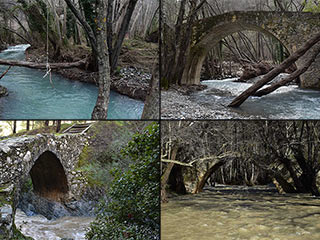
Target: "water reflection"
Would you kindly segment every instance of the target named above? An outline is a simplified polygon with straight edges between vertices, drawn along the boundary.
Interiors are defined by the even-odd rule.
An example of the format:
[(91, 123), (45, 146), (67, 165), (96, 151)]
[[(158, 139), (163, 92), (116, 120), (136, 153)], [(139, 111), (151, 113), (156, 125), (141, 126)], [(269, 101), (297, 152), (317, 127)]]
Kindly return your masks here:
[(298, 239), (320, 239), (320, 199), (304, 194), (291, 194), (281, 195), (275, 192), (274, 189), (267, 186), (246, 187), (240, 186), (220, 186), (217, 188), (207, 188), (204, 192), (197, 195), (191, 195), (181, 196), (174, 198), (168, 203), (162, 205), (161, 220), (161, 235), (163, 240), (180, 239), (197, 239), (201, 240), (212, 239), (248, 239), (252, 240), (271, 239), (285, 240)]

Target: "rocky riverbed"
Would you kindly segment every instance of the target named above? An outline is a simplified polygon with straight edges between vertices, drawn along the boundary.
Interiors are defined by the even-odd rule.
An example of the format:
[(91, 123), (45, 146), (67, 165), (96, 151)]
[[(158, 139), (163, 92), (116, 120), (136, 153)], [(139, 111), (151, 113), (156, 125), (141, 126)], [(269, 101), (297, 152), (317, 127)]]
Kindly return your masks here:
[(168, 90), (161, 90), (161, 118), (164, 119), (227, 119), (256, 118), (253, 116), (247, 116), (230, 111), (227, 107), (222, 105), (217, 101), (214, 109), (194, 101), (192, 94), (198, 91), (202, 91), (206, 87), (198, 88), (191, 88), (173, 86)]
[[(260, 76), (248, 80), (245, 82), (239, 82), (239, 78), (231, 78), (219, 80), (210, 80), (202, 81), (201, 85), (193, 86), (170, 86), (169, 90), (162, 89), (161, 94), (161, 113), (162, 119), (254, 119), (275, 118), (273, 119), (304, 118), (313, 119), (318, 118), (318, 111), (315, 111), (318, 101), (318, 92), (299, 88), (296, 83), (291, 83), (278, 89), (272, 93), (262, 97), (250, 97), (238, 108), (233, 108), (227, 107), (235, 98), (262, 78), (264, 76)], [(289, 74), (282, 73), (270, 83), (279, 82)]]

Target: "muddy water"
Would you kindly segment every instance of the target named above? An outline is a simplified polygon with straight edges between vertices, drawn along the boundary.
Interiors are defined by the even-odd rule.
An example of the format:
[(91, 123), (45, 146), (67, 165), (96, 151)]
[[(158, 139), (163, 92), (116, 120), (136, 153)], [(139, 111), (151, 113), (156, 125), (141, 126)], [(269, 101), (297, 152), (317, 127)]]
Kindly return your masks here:
[(264, 186), (253, 187), (229, 186), (217, 186), (219, 187), (206, 189), (203, 193), (196, 195), (190, 195), (175, 197), (168, 203), (162, 205), (161, 218), (161, 239), (166, 240), (176, 239), (185, 240), (213, 240), (228, 240), (235, 239), (265, 240), (269, 239), (278, 240), (309, 240), (320, 239), (320, 198), (316, 198), (305, 194), (292, 194), (280, 195), (268, 187)]
[(89, 226), (90, 222), (95, 219), (91, 217), (64, 217), (54, 220), (48, 220), (44, 217), (40, 215), (30, 216), (26, 216), (25, 213), (18, 209), (15, 217), (15, 223), (18, 229), (25, 235), (33, 238), (36, 240), (55, 240), (63, 238), (78, 240), (84, 240), (86, 231)]

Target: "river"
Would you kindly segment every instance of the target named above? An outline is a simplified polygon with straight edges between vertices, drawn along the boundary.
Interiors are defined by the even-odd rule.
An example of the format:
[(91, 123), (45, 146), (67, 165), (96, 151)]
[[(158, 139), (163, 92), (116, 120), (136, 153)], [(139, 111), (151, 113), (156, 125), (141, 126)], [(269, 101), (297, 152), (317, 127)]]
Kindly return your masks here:
[[(98, 89), (95, 85), (69, 80), (58, 74), (52, 73), (53, 87), (50, 83), (49, 78), (43, 78), (45, 71), (20, 67), (12, 67), (9, 71), (1, 80), (1, 85), (5, 87), (9, 90), (9, 96), (0, 98), (0, 119), (90, 119), (98, 94)], [(108, 119), (139, 119), (142, 113), (144, 102), (135, 100), (115, 92), (111, 90), (108, 114)], [(0, 59), (6, 59), (25, 60), (25, 49), (30, 45), (18, 45), (12, 46), (0, 53)], [(0, 66), (0, 73), (4, 72), (8, 66)]]
[(63, 238), (78, 240), (84, 240), (85, 238), (86, 229), (89, 227), (90, 222), (95, 219), (91, 217), (65, 217), (59, 218), (55, 220), (48, 220), (44, 217), (42, 215), (26, 216), (27, 215), (18, 208), (15, 217), (15, 223), (18, 229), (25, 235), (33, 238), (36, 240), (55, 240)]
[(193, 93), (190, 97), (194, 101), (210, 109), (216, 109), (222, 111), (229, 111), (237, 113), (244, 117), (248, 117), (252, 116), (260, 118), (277, 119), (320, 119), (320, 91), (302, 89), (297, 86), (293, 85), (281, 87), (271, 94), (261, 97), (251, 97), (244, 102), (239, 108), (227, 108), (226, 106), (237, 96), (252, 85), (251, 83), (246, 83), (234, 82), (235, 78), (229, 78), (231, 79), (217, 80), (212, 80), (202, 81), (201, 83), (209, 87), (203, 91)]
[(320, 199), (306, 194), (288, 194), (282, 195), (275, 192), (274, 189), (267, 186), (257, 186), (253, 187), (239, 186), (228, 186), (220, 185), (214, 188), (206, 188), (204, 192), (196, 195), (191, 195), (180, 196), (170, 199), (168, 204), (162, 204), (161, 211), (161, 240), (173, 240), (177, 239), (182, 240), (243, 240), (309, 240), (320, 239)]

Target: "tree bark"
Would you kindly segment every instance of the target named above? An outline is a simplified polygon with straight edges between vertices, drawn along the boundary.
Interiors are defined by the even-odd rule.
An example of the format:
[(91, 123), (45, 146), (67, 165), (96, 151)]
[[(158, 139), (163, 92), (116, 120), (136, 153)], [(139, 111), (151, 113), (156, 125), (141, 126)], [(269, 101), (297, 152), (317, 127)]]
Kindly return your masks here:
[(113, 46), (113, 6), (114, 0), (108, 0), (107, 11), (107, 20), (106, 24), (107, 30), (107, 41), (109, 53), (109, 60), (110, 64), (112, 62)]
[(7, 70), (3, 73), (1, 74), (0, 79), (1, 79), (6, 75), (9, 70), (10, 70), (11, 66), (9, 66)]
[[(23, 67), (39, 69), (46, 69), (46, 63), (39, 63), (23, 61), (11, 60), (6, 60), (0, 59), (0, 65), (16, 66)], [(53, 69), (62, 69), (78, 67), (84, 67), (86, 62), (86, 60), (84, 59), (77, 62), (69, 63), (50, 63), (50, 68)]]
[(61, 120), (57, 120), (56, 123), (56, 132), (58, 133), (61, 129)]
[(27, 120), (26, 125), (26, 130), (29, 131), (30, 129), (30, 120)]
[(313, 63), (320, 51), (320, 44), (317, 44), (314, 49), (311, 49), (312, 53), (308, 59), (301, 68), (298, 69), (291, 74), (287, 77), (276, 83), (275, 83), (268, 87), (258, 91), (253, 95), (255, 96), (261, 96), (266, 95), (274, 91), (280, 87), (283, 86), (299, 77), (302, 74), (307, 71), (311, 64)]
[(203, 188), (209, 177), (217, 170), (223, 165), (227, 162), (223, 160), (222, 160), (213, 165), (203, 176), (198, 183), (193, 193), (199, 193), (203, 191)]
[(277, 67), (272, 70), (268, 73), (260, 80), (237, 97), (227, 106), (232, 107), (238, 107), (248, 98), (253, 95), (256, 91), (269, 82), (274, 78), (280, 73), (282, 72), (297, 60), (303, 55), (314, 45), (318, 42), (320, 41), (320, 33), (318, 33), (312, 38), (304, 44), (304, 45), (291, 55), (285, 60)]
[(153, 72), (150, 85), (149, 93), (146, 98), (141, 119), (159, 119), (160, 104), (159, 99), (160, 101), (159, 81), (159, 78), (156, 73), (159, 69), (156, 67)]
[(118, 34), (117, 37), (115, 45), (112, 51), (113, 52), (111, 64), (111, 72), (113, 72), (116, 68), (122, 45), (126, 33), (127, 33), (129, 26), (130, 21), (137, 2), (139, 0), (129, 0), (129, 3), (124, 17)]
[(15, 119), (13, 122), (13, 133), (14, 135), (17, 131), (17, 122)]
[[(166, 169), (164, 173), (161, 178), (161, 201), (163, 202), (167, 202), (166, 192), (166, 188), (169, 177), (172, 169), (174, 165), (174, 163), (172, 162), (168, 164)], [(173, 160), (175, 160), (178, 149), (179, 148), (175, 147), (172, 149), (171, 158)]]
[(97, 45), (98, 55), (97, 55), (99, 75), (99, 91), (97, 100), (94, 109), (92, 113), (92, 119), (106, 119), (107, 117), (108, 106), (109, 102), (110, 88), (111, 79), (110, 78), (110, 68), (108, 51), (107, 40), (106, 20), (107, 8), (105, 3), (103, 0), (99, 0), (97, 3), (97, 17), (98, 15), (97, 24)]
[(83, 27), (89, 39), (90, 44), (92, 49), (93, 54), (96, 56), (98, 55), (97, 42), (97, 40), (92, 29), (80, 12), (77, 10), (74, 4), (71, 0), (65, 0), (66, 3), (75, 16), (79, 21)]

